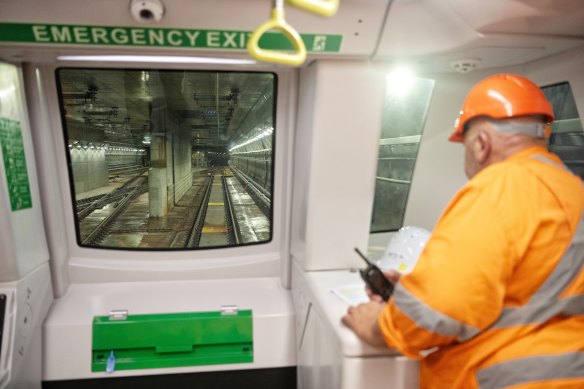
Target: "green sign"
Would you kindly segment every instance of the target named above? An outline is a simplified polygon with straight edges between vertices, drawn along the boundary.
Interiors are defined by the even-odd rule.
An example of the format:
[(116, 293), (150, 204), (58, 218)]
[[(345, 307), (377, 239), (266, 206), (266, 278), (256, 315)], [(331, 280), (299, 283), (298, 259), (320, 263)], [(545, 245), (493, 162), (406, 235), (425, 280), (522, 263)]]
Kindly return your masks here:
[[(127, 27), (48, 24), (9, 23), (0, 23), (0, 42), (44, 44), (124, 46), (211, 49), (234, 50), (245, 50), (250, 31), (183, 29), (163, 28)], [(301, 34), (307, 50), (311, 52), (339, 52), (343, 35), (323, 34)], [(284, 35), (278, 32), (266, 32), (259, 43), (260, 47), (269, 50), (293, 50), (292, 45)]]
[(241, 363), (252, 363), (254, 359), (253, 330), (253, 315), (251, 310), (242, 310), (232, 314), (224, 314), (220, 312), (199, 312), (129, 315), (125, 318), (116, 320), (106, 316), (95, 316), (93, 320), (92, 353), (92, 372), (139, 369)]
[(0, 145), (2, 152), (12, 212), (15, 211), (32, 207), (32, 203), (23, 144), (20, 126), (20, 122), (4, 118), (0, 118)]

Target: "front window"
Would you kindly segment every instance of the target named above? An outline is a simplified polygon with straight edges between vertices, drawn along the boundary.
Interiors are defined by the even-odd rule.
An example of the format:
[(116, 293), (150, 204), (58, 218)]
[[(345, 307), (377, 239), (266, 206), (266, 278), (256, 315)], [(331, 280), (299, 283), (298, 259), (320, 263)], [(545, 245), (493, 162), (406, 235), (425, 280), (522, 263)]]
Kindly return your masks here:
[(269, 242), (272, 236), (273, 143), (274, 139), (276, 76), (271, 73), (159, 70), (88, 69), (63, 68), (57, 71), (58, 84), (63, 121), (78, 242), (79, 246), (124, 249), (188, 249), (221, 247)]

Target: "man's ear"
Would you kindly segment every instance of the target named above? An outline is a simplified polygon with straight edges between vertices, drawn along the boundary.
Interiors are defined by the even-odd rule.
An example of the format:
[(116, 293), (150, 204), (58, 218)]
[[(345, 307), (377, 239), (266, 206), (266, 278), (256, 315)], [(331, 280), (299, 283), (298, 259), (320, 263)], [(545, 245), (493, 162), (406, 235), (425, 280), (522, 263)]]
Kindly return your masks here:
[(475, 141), (475, 146), (474, 148), (475, 158), (478, 163), (483, 164), (489, 159), (491, 153), (492, 147), (492, 139), (490, 134), (486, 131), (480, 131)]

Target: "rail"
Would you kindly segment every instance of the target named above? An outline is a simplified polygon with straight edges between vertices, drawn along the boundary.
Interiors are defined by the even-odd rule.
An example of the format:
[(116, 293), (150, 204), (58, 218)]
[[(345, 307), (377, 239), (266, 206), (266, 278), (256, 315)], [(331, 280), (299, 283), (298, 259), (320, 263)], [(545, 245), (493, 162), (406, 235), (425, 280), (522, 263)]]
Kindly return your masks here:
[(224, 193), (226, 214), (226, 218), (228, 225), (229, 241), (235, 244), (238, 245), (243, 241), (238, 223), (233, 206), (233, 203), (231, 198), (227, 180), (225, 174), (222, 177)]
[(254, 201), (266, 217), (270, 218), (271, 212), (271, 195), (269, 191), (258, 184), (251, 178), (236, 168), (232, 166), (230, 166), (232, 172), (242, 184), (246, 187), (248, 192)]
[(329, 17), (334, 15), (337, 11), (339, 6), (339, 0), (286, 0), (291, 4), (295, 6), (309, 11), (320, 15)]
[(206, 189), (202, 200), (199, 204), (199, 209), (193, 223), (186, 246), (190, 248), (199, 247), (229, 245), (239, 244), (243, 242), (232, 201), (228, 183), (225, 174), (225, 169), (221, 169), (221, 177), (220, 184), (221, 188), (218, 188), (218, 184), (214, 184), (216, 176), (220, 174), (213, 174), (210, 179)]
[[(250, 55), (257, 60), (296, 66), (303, 64), (306, 59), (307, 51), (303, 40), (298, 32), (290, 25), (285, 21), (284, 0), (272, 0), (271, 18), (259, 26), (251, 35), (248, 41), (247, 48)], [(295, 6), (322, 16), (332, 16), (337, 12), (339, 5), (339, 0), (286, 0), (290, 3)], [(281, 32), (289, 41), (292, 45), (293, 49), (292, 53), (284, 52), (277, 50), (268, 50), (260, 48), (259, 43), (264, 34), (271, 30), (276, 30)]]
[(188, 239), (187, 239), (185, 247), (188, 248), (198, 247), (202, 233), (205, 217), (207, 212), (208, 204), (214, 179), (214, 175), (211, 175), (210, 177), (197, 213), (194, 219), (192, 227), (190, 230)]
[[(94, 211), (120, 199), (126, 196), (133, 191), (136, 186), (132, 186), (142, 176), (143, 172), (140, 172), (125, 183), (122, 186), (107, 194), (96, 196), (86, 199), (77, 201), (76, 204), (78, 222), (82, 220)], [(89, 202), (89, 204), (87, 200), (93, 200)]]
[[(271, 62), (297, 66), (302, 64), (306, 58), (306, 47), (301, 37), (297, 31), (285, 21), (284, 8), (284, 0), (273, 0), (273, 6), (270, 19), (259, 26), (251, 35), (248, 41), (247, 47), (249, 53), (252, 57), (261, 61)], [(290, 53), (277, 50), (272, 50), (262, 49), (259, 45), (260, 40), (268, 30), (278, 30), (289, 40), (293, 47), (294, 52)]]
[[(158, 223), (152, 225), (140, 223), (131, 223), (127, 225), (127, 211), (140, 195), (148, 191), (144, 176), (136, 177), (114, 192), (98, 198), (77, 214), (80, 220), (89, 215), (99, 207), (109, 206), (98, 213), (94, 213), (80, 227), (81, 234), (80, 245), (98, 245), (119, 233), (128, 234), (142, 232), (147, 234), (152, 232), (174, 234), (171, 238), (170, 249), (213, 247), (239, 245), (252, 240), (259, 232), (255, 231), (255, 227), (249, 224), (250, 213), (269, 215), (269, 199), (262, 191), (267, 192), (249, 178), (233, 176), (229, 167), (221, 170), (215, 168), (212, 174), (199, 175), (197, 184), (187, 203), (183, 201), (181, 217), (175, 219), (181, 221), (172, 227), (164, 225), (162, 229)], [(244, 194), (247, 199), (244, 210), (236, 202), (235, 194)], [(248, 210), (250, 196), (254, 200), (253, 211)], [(132, 208), (131, 217), (135, 217), (136, 208)], [(140, 231), (136, 230), (136, 224), (140, 224)], [(262, 197), (262, 203), (258, 202), (257, 197)]]

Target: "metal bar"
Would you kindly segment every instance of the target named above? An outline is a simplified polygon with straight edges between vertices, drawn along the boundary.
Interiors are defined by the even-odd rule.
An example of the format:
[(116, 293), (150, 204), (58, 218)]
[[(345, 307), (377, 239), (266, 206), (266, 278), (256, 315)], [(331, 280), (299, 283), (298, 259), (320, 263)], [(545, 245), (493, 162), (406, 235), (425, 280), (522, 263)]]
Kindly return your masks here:
[(383, 158), (378, 158), (378, 160), (414, 160), (414, 162), (416, 158), (408, 157), (381, 157)]
[(377, 180), (394, 183), (399, 184), (411, 184), (411, 181), (405, 180), (401, 180), (389, 178), (381, 177), (376, 177)]
[(583, 135), (583, 127), (580, 118), (575, 118), (571, 119), (555, 120), (552, 125), (552, 134), (568, 134)]
[(414, 135), (412, 136), (407, 136), (381, 139), (380, 141), (380, 145), (388, 145), (407, 144), (411, 144), (420, 143), (421, 137), (421, 135)]

